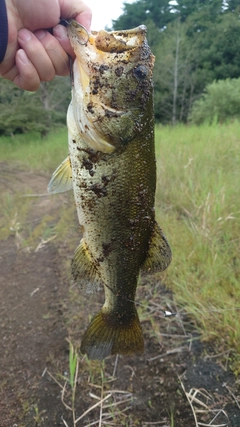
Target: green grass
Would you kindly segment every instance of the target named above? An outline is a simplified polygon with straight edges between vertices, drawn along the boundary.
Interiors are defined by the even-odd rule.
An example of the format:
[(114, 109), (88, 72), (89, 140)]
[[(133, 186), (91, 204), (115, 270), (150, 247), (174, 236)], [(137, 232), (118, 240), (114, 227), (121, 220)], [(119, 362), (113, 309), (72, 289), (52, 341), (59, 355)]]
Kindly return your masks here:
[[(24, 196), (20, 186), (17, 192), (14, 186), (17, 175), (22, 168), (31, 172), (46, 173), (50, 180), (51, 175), (59, 164), (66, 158), (68, 152), (67, 139), (67, 129), (62, 127), (57, 131), (51, 132), (46, 138), (42, 138), (39, 134), (34, 132), (10, 137), (0, 137), (0, 161), (9, 163), (17, 166), (12, 180), (9, 170), (7, 175), (3, 173), (3, 182), (7, 180), (11, 183), (10, 187), (12, 191), (1, 192), (0, 197), (0, 240), (6, 240), (10, 235), (14, 235), (19, 247), (25, 247), (34, 248), (40, 243), (41, 239), (48, 240), (52, 235), (56, 233), (56, 241), (63, 241), (69, 234), (69, 230), (71, 226), (77, 228), (74, 223), (76, 210), (73, 202), (71, 202), (66, 210), (64, 204), (55, 217), (43, 216), (38, 224), (31, 225), (27, 219), (30, 210), (33, 203), (33, 199)], [(33, 192), (30, 187), (28, 192), (25, 187), (26, 194)], [(68, 197), (72, 200), (71, 196), (68, 193)], [(51, 226), (54, 221), (54, 228)]]
[[(177, 301), (195, 320), (204, 339), (214, 339), (218, 342), (220, 351), (233, 350), (233, 355), (240, 354), (240, 288), (239, 284), (240, 268), (240, 239), (239, 232), (240, 210), (240, 127), (238, 121), (229, 124), (209, 126), (205, 125), (199, 126), (156, 127), (156, 149), (158, 169), (158, 182), (156, 200), (156, 208), (157, 218), (169, 241), (173, 252), (173, 261), (164, 276), (164, 283), (173, 290)], [(67, 129), (60, 129), (43, 139), (34, 134), (24, 135), (12, 138), (0, 138), (0, 161), (17, 162), (32, 170), (53, 171), (67, 155)], [(67, 229), (65, 224), (68, 220), (67, 212), (56, 227)], [(11, 200), (5, 200), (5, 214), (9, 215)], [(16, 221), (13, 215), (13, 230)], [(72, 205), (65, 209), (74, 209)], [(26, 210), (22, 207), (24, 216)], [(233, 367), (237, 370), (237, 363)]]
[(47, 137), (41, 138), (40, 134), (32, 132), (27, 134), (17, 135), (13, 137), (0, 137), (0, 157), (1, 161), (16, 162), (20, 165), (27, 166), (29, 170), (48, 171), (54, 171), (57, 166), (66, 158), (68, 152), (67, 143), (68, 138), (66, 128), (61, 128), (57, 131), (51, 132)]
[(173, 289), (176, 299), (195, 318), (204, 339), (215, 338), (225, 350), (232, 349), (240, 354), (240, 326), (239, 322), (240, 306), (240, 261), (239, 257), (240, 241), (239, 231), (240, 213), (240, 191), (239, 187), (240, 177), (240, 127), (238, 121), (227, 125), (203, 126), (179, 126), (175, 128), (165, 127), (156, 127), (156, 147), (158, 166), (158, 183), (156, 203), (158, 219), (163, 228), (172, 248), (173, 254), (173, 261), (167, 272), (166, 283)]

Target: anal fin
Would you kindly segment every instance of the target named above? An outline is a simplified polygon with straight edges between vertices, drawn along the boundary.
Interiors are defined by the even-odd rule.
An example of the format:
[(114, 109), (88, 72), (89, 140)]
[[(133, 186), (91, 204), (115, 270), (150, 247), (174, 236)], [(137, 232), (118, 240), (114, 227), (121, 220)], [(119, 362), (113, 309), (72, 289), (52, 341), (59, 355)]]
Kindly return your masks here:
[(72, 189), (72, 172), (70, 159), (71, 158), (67, 157), (54, 172), (50, 181), (48, 185), (48, 191), (50, 194), (54, 194), (64, 192)]
[(172, 254), (171, 249), (166, 238), (163, 233), (161, 228), (156, 221), (151, 238), (149, 244), (149, 248), (148, 252), (147, 257), (141, 268), (142, 273), (147, 273), (151, 274), (157, 272), (164, 271), (168, 267), (170, 263), (172, 258)]

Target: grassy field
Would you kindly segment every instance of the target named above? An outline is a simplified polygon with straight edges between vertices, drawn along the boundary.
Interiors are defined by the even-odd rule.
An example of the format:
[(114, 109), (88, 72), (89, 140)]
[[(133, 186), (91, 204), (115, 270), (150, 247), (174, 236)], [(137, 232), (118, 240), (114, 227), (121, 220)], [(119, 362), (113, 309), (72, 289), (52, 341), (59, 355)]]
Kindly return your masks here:
[(223, 352), (232, 349), (235, 355), (240, 353), (240, 329), (239, 325), (240, 303), (240, 262), (239, 258), (240, 242), (240, 191), (239, 187), (240, 177), (240, 127), (238, 121), (228, 125), (179, 127), (173, 128), (159, 126), (156, 130), (156, 148), (158, 164), (157, 216), (170, 242), (173, 253), (173, 261), (167, 272), (165, 281), (173, 290), (177, 301), (194, 317), (204, 339), (216, 339)]
[(67, 155), (68, 150), (67, 145), (67, 132), (65, 128), (63, 128), (50, 134), (47, 138), (41, 138), (40, 133), (31, 133), (19, 135), (12, 137), (0, 137), (0, 161), (15, 162), (21, 166), (28, 166), (29, 170), (36, 170), (46, 172), (53, 172), (58, 165), (62, 162)]
[[(219, 352), (231, 351), (232, 367), (237, 371), (236, 357), (240, 352), (240, 288), (239, 284), (240, 268), (239, 252), (240, 248), (239, 223), (240, 217), (240, 192), (239, 188), (240, 176), (240, 126), (237, 121), (227, 125), (200, 126), (156, 127), (156, 149), (158, 169), (158, 181), (156, 201), (156, 215), (172, 247), (173, 261), (167, 271), (161, 276), (167, 286), (173, 290), (176, 301), (192, 317), (205, 340), (213, 339), (219, 344)], [(27, 168), (50, 173), (67, 155), (67, 131), (61, 129), (44, 139), (35, 134), (17, 136), (13, 138), (0, 137), (0, 160), (8, 162), (15, 162)], [(24, 202), (20, 208), (24, 211)], [(26, 198), (26, 205), (30, 201)]]

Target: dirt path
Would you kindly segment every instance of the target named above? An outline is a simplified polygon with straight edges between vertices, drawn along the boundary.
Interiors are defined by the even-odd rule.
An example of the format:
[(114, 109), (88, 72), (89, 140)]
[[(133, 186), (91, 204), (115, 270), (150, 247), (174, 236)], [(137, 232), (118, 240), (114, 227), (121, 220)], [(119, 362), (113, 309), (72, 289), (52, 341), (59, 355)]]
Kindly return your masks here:
[[(69, 272), (66, 272), (66, 259), (70, 259), (72, 250), (64, 240), (60, 245), (53, 240), (41, 246), (36, 245), (30, 248), (23, 245), (15, 233), (0, 243), (0, 427), (64, 426), (63, 418), (69, 427), (73, 426), (71, 413), (61, 403), (61, 388), (50, 376), (48, 372), (52, 373), (60, 384), (65, 384), (61, 377), (68, 374), (68, 353), (69, 345), (66, 339), (70, 337), (72, 341), (78, 343), (89, 320), (89, 315), (94, 313), (103, 298), (103, 292), (89, 297), (69, 289)], [(145, 354), (140, 357), (119, 357), (117, 365), (115, 357), (107, 358), (104, 367), (95, 361), (91, 364), (84, 358), (80, 359), (76, 408), (79, 416), (97, 401), (93, 396), (100, 393), (102, 381), (100, 373), (104, 371), (105, 378), (104, 391), (118, 390), (123, 393), (116, 396), (109, 421), (109, 425), (122, 426), (157, 426), (192, 427), (196, 425), (192, 410), (180, 383), (180, 375), (187, 393), (193, 388), (204, 390), (205, 397), (199, 393), (197, 397), (203, 404), (193, 406), (200, 409), (210, 408), (205, 414), (198, 415), (198, 420), (208, 423), (216, 416), (215, 421), (210, 425), (221, 424), (231, 427), (240, 427), (240, 410), (235, 401), (239, 398), (239, 386), (231, 372), (225, 370), (221, 359), (216, 358), (212, 349), (203, 346), (198, 339), (192, 340), (196, 333), (188, 320), (183, 314), (175, 319), (164, 319), (162, 308), (167, 308), (167, 300), (174, 308), (170, 295), (161, 284), (152, 282), (158, 296), (148, 310), (142, 309), (141, 316), (145, 339)], [(0, 173), (0, 191), (11, 194), (30, 190), (34, 193), (44, 193), (48, 179), (45, 175), (32, 174), (3, 164)], [(31, 224), (37, 225), (43, 216), (48, 216), (53, 223), (65, 198), (31, 198), (26, 217), (25, 228)], [(99, 425), (99, 408), (95, 408), (77, 426), (86, 426), (95, 421)], [(138, 300), (151, 299), (151, 287), (146, 285), (139, 288)], [(111, 376), (115, 368), (115, 377)]]

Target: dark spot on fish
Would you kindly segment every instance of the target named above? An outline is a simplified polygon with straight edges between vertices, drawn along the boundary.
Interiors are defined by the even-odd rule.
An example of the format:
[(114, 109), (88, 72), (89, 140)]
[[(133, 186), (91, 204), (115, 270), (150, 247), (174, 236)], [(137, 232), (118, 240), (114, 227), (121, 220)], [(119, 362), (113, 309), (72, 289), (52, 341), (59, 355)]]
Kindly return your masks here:
[(103, 175), (102, 178), (102, 182), (103, 182), (105, 186), (111, 181), (111, 178), (108, 177)]
[(91, 113), (94, 113), (93, 104), (91, 103), (90, 102), (87, 106), (87, 110)]
[(110, 253), (112, 250), (112, 244), (110, 243), (104, 243), (102, 244), (103, 252), (104, 257), (107, 257)]
[(117, 68), (116, 67), (115, 73), (119, 78), (123, 73), (124, 69), (125, 68), (121, 66)]
[(99, 184), (95, 184), (91, 185), (89, 189), (95, 193), (98, 198), (104, 197), (107, 196), (107, 190), (104, 185), (104, 187), (103, 187)]
[(135, 122), (134, 131), (139, 133), (143, 130), (144, 124), (145, 123)]
[(133, 228), (139, 224), (139, 219), (137, 218), (133, 218), (135, 219), (128, 219), (128, 223), (131, 228)]
[(98, 257), (96, 261), (99, 263), (102, 262), (104, 262), (104, 256), (100, 256), (102, 257)]
[(95, 172), (93, 169), (93, 164), (88, 158), (84, 157), (83, 156), (82, 163), (82, 167), (88, 170), (91, 177), (92, 176), (96, 173)]
[(93, 165), (91, 161), (85, 157), (83, 157), (82, 164), (83, 168), (84, 167), (88, 170), (92, 169)]
[(129, 139), (121, 136), (119, 138), (121, 145), (122, 146), (124, 147), (128, 145), (129, 143)]
[(125, 247), (126, 247), (132, 250), (134, 249), (136, 244), (135, 241), (135, 237), (136, 236), (132, 235), (124, 242)]
[(116, 176), (116, 173), (113, 173), (110, 177), (105, 175), (102, 175), (102, 178), (101, 178), (104, 185), (105, 186), (107, 186), (109, 182), (113, 182), (116, 178), (117, 174)]
[(114, 91), (112, 91), (112, 97), (110, 105), (111, 108), (118, 109), (118, 104), (116, 94), (115, 95)]
[(71, 141), (74, 143), (76, 143), (76, 140), (74, 139)]
[(86, 149), (77, 147), (79, 148), (76, 148), (80, 151), (84, 152), (88, 154), (88, 160), (93, 163), (97, 163), (98, 162), (101, 155), (101, 153), (93, 150), (93, 149), (88, 148)]
[(103, 64), (99, 67), (99, 71), (101, 75), (107, 70), (109, 69), (109, 66)]
[(119, 114), (116, 112), (114, 112), (105, 108), (105, 117), (109, 118), (114, 117), (119, 117)]
[(87, 152), (89, 156), (89, 160), (93, 163), (97, 163), (99, 161), (100, 153), (91, 149), (86, 149), (86, 153)]
[(131, 102), (135, 100), (137, 96), (138, 93), (137, 90), (129, 90), (126, 94), (126, 100), (127, 102)]

